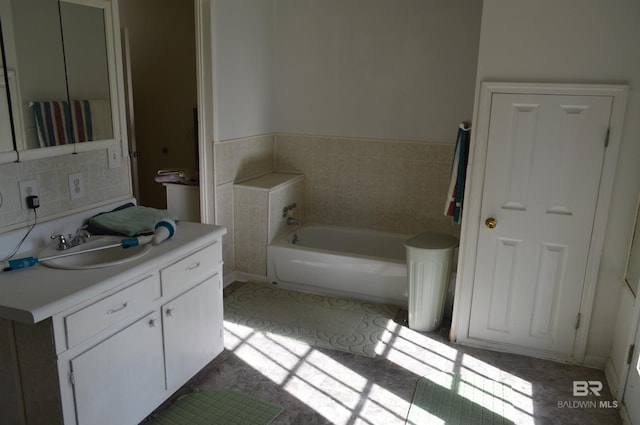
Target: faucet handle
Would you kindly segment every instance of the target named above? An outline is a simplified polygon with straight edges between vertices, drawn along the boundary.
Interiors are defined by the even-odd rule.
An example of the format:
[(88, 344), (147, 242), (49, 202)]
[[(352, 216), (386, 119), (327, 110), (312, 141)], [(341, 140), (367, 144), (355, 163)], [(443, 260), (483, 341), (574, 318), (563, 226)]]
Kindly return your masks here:
[(83, 227), (81, 227), (76, 231), (75, 236), (76, 237), (80, 236), (81, 237), (87, 239), (91, 237), (92, 236), (90, 232)]
[(289, 211), (294, 209), (297, 208), (297, 204), (295, 202), (288, 205), (283, 208), (282, 217), (288, 217), (288, 213)]
[(50, 237), (53, 240), (57, 239), (57, 242), (56, 249), (61, 250), (67, 249), (68, 247), (68, 243), (64, 235), (62, 234), (55, 234)]

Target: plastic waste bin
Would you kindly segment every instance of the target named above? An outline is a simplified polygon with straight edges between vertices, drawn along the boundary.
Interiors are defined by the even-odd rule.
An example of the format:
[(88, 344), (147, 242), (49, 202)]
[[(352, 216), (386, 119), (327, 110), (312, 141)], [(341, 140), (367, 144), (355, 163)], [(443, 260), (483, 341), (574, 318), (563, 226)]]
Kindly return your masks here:
[(424, 232), (416, 235), (405, 242), (407, 263), (408, 289), (408, 319), (410, 328), (419, 331), (432, 331), (438, 329), (442, 321), (445, 301), (447, 296), (448, 287), (451, 274), (454, 250), (458, 245), (458, 239), (449, 235), (430, 232)]

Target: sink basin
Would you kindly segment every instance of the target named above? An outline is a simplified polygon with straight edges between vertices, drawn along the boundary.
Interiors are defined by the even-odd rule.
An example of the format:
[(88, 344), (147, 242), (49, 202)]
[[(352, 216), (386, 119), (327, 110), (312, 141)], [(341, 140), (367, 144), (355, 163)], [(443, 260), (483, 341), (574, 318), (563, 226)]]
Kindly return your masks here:
[[(122, 264), (140, 258), (149, 252), (151, 248), (151, 244), (126, 248), (116, 247), (88, 252), (47, 260), (39, 260), (40, 264), (51, 268), (79, 270), (84, 269), (92, 269), (112, 266)], [(53, 245), (46, 248), (38, 254), (39, 259), (47, 257), (98, 248), (119, 243), (124, 237), (112, 236), (94, 236), (85, 243), (66, 250), (56, 250)]]

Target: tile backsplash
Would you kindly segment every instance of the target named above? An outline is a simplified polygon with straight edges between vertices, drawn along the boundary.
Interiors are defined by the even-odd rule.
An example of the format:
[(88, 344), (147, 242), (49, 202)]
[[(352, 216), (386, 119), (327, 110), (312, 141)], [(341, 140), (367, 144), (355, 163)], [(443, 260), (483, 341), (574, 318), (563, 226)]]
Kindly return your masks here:
[[(19, 188), (19, 181), (36, 180), (39, 189), (40, 207), (37, 212), (39, 220), (65, 213), (71, 210), (82, 209), (111, 200), (131, 196), (129, 169), (124, 162), (120, 167), (109, 169), (106, 149), (68, 155), (0, 165), (0, 193), (2, 200), (0, 207), (0, 231), (29, 223), (33, 218), (33, 213), (22, 209)], [(71, 201), (69, 182), (69, 175), (81, 172), (85, 195)]]

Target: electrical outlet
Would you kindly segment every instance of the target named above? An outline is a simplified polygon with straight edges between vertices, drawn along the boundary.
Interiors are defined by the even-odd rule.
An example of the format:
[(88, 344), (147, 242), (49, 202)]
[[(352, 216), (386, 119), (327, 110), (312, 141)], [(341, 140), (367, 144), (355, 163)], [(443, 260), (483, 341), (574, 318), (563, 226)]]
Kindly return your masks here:
[(120, 167), (121, 163), (121, 158), (119, 149), (117, 149), (117, 147), (112, 145), (107, 148), (108, 162), (108, 168), (111, 169)]
[(75, 173), (68, 176), (69, 181), (69, 185), (70, 199), (73, 200), (81, 198), (85, 196), (85, 189), (84, 184), (83, 177), (82, 173)]
[(21, 201), (22, 209), (27, 211), (28, 207), (26, 200), (28, 196), (39, 196), (38, 180), (33, 179), (32, 180), (20, 181), (19, 184), (19, 189)]

